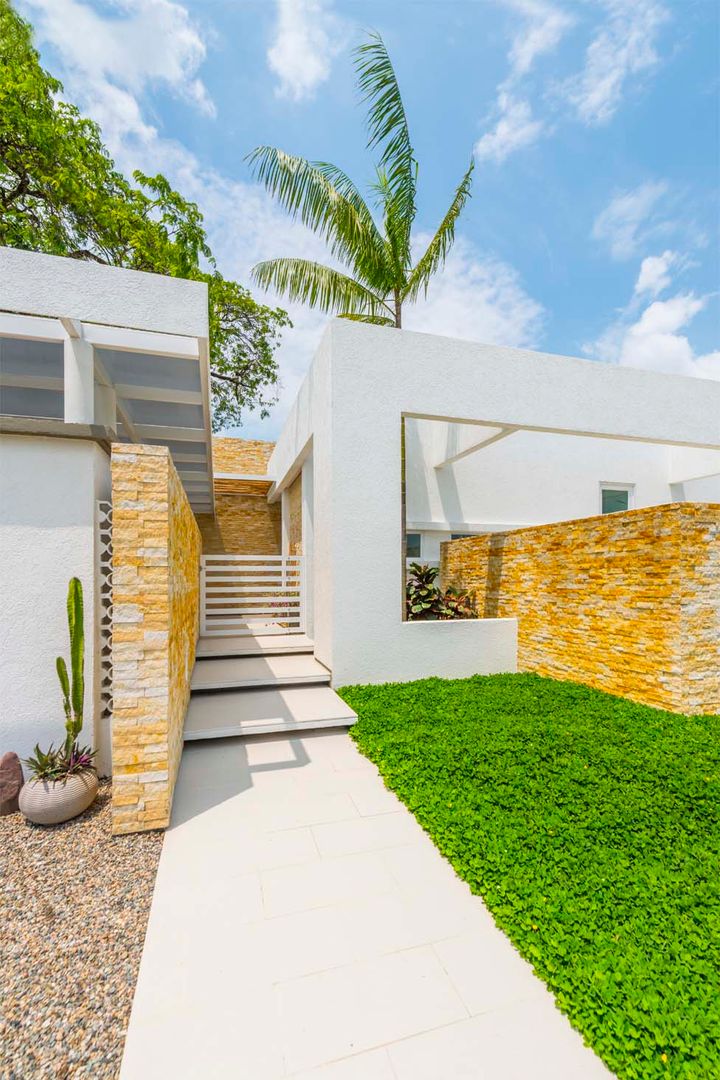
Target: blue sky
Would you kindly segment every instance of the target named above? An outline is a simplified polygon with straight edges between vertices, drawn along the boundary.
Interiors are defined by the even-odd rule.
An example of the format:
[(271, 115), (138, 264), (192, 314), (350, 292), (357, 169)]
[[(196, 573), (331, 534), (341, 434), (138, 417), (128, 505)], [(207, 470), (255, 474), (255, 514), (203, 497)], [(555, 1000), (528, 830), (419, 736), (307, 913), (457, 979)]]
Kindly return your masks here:
[[(710, 0), (218, 0), (17, 0), (18, 9), (33, 23), (44, 65), (64, 81), (66, 96), (101, 123), (107, 143), (122, 168), (163, 172), (202, 208), (222, 272), (249, 284), (248, 268), (261, 258), (290, 254), (323, 259), (318, 240), (285, 217), (253, 181), (243, 158), (256, 144), (269, 143), (313, 159), (334, 160), (363, 185), (372, 179), (372, 160), (365, 149), (364, 115), (353, 84), (352, 50), (368, 27), (381, 31), (395, 64), (420, 165), (419, 242), (436, 227), (472, 154), (476, 161), (473, 197), (459, 226), (456, 249), (424, 302), (406, 316), (410, 328), (720, 379), (719, 159), (720, 7)], [(322, 331), (326, 317), (292, 306), (294, 325), (281, 346), (282, 392), (271, 421), (248, 417), (243, 434), (274, 438)]]

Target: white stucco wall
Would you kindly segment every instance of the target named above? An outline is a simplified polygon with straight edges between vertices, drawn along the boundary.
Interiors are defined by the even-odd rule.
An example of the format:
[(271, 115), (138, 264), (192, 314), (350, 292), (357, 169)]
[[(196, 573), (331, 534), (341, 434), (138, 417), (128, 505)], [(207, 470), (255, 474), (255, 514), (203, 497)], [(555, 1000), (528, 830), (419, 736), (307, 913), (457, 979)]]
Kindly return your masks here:
[(315, 489), (314, 510), (314, 633), (319, 655), (331, 667), (335, 684), (390, 681), (429, 674), (468, 675), (478, 671), (513, 669), (515, 661), (515, 627), (513, 621), (481, 622), (459, 626), (407, 626), (402, 623), (403, 591), (400, 496), (400, 414), (456, 420), (478, 420), (539, 430), (720, 449), (720, 383), (616, 367), (585, 361), (337, 321), (331, 323), (271, 459), (270, 468), (281, 486), (312, 439)]
[[(635, 442), (519, 431), (444, 468), (436, 469), (435, 464), (443, 460), (453, 425), (440, 422), (408, 420), (406, 441), (408, 466), (407, 485), (407, 518), (409, 529), (438, 528), (451, 532), (478, 529), (502, 529), (595, 515), (600, 512), (600, 482), (634, 484), (634, 507), (670, 502), (669, 447)], [(475, 442), (483, 439), (483, 429), (475, 428)]]
[(58, 318), (67, 317), (89, 322), (203, 338), (208, 338), (208, 310), (207, 287), (205, 283), (103, 265), (91, 262), (4, 247), (0, 247), (0, 308), (7, 311)]
[(81, 740), (99, 747), (101, 753), (98, 763), (102, 771), (109, 769), (109, 746), (95, 722), (99, 714), (99, 691), (95, 633), (95, 502), (110, 497), (110, 461), (102, 449), (92, 441), (1, 435), (0, 440), (0, 753), (11, 749), (25, 758), (38, 742), (42, 747), (63, 740), (64, 716), (55, 665), (57, 655), (69, 656), (66, 604), (68, 582), (73, 575), (81, 578), (84, 594), (86, 659), (85, 721)]

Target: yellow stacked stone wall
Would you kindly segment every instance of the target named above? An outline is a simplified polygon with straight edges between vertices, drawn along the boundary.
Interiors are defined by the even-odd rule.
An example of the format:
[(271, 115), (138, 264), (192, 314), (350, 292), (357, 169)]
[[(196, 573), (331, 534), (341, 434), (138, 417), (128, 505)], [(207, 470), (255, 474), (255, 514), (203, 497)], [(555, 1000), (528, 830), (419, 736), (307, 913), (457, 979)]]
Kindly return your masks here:
[(214, 483), (215, 515), (206, 514), (196, 515), (201, 533), (203, 554), (268, 555), (281, 554), (281, 502), (269, 503), (266, 496), (272, 483), (265, 479), (267, 462), (276, 444), (268, 442), (215, 437), (213, 441), (213, 465), (215, 474), (226, 473), (257, 475), (257, 480), (233, 480), (215, 476)]
[(279, 502), (272, 504), (268, 503), (265, 488), (261, 489), (257, 495), (218, 492), (216, 485), (215, 494), (215, 517), (208, 514), (197, 515), (197, 521), (201, 532), (203, 554), (268, 555), (281, 553), (281, 507)]
[(199, 584), (200, 532), (166, 447), (112, 444), (113, 555), (113, 700), (112, 745), (113, 770), (112, 831), (117, 834), (164, 828), (169, 824), (173, 792), (181, 757), (183, 729), (199, 627)]
[(212, 443), (213, 467), (214, 473), (250, 474), (264, 476), (267, 471), (267, 463), (275, 447), (275, 442), (255, 440), (247, 440), (229, 437), (213, 437)]
[(577, 681), (642, 703), (683, 713), (720, 713), (720, 505), (679, 503), (447, 542), (441, 545), (441, 583), (475, 591), (481, 617), (518, 617), (518, 668), (557, 678)]
[(288, 489), (288, 555), (302, 555), (302, 476), (300, 472)]

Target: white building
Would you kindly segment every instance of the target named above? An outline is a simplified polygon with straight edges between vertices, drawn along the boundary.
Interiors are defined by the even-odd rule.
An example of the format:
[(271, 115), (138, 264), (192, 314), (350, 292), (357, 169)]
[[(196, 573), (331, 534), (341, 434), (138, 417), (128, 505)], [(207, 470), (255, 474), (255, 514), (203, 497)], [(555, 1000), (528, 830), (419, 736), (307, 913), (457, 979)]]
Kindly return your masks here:
[(213, 501), (209, 398), (207, 287), (198, 283), (0, 247), (0, 751), (11, 749), (26, 757), (38, 741), (42, 747), (62, 741), (63, 711), (54, 658), (68, 655), (66, 600), (69, 579), (77, 575), (83, 584), (86, 615), (86, 716), (82, 740), (100, 747), (100, 769), (109, 768), (109, 703), (101, 698), (111, 690), (106, 658), (103, 674), (103, 606), (110, 591), (103, 579), (102, 546), (107, 543), (110, 484), (109, 447), (114, 440), (168, 445), (194, 510), (211, 512)]
[[(293, 563), (275, 554), (287, 604), (297, 603), (297, 587), (285, 580), (302, 566), (302, 620), (298, 627), (334, 685), (516, 670), (516, 618), (430, 623), (404, 621), (407, 540), (412, 558), (436, 562), (441, 541), (460, 534), (503, 530), (682, 500), (720, 501), (720, 383), (333, 320), (329, 325), (268, 463), (266, 476), (225, 476), (222, 482), (248, 490), (282, 503), (283, 544)], [(209, 393), (207, 292), (205, 285), (0, 247), (0, 750), (12, 749), (23, 755), (62, 736), (62, 709), (54, 658), (68, 653), (65, 595), (72, 575), (83, 581), (87, 611), (86, 740), (100, 747), (100, 769), (108, 769), (112, 681), (104, 632), (108, 618), (109, 448), (112, 441), (167, 445), (194, 512), (214, 514)], [(406, 468), (403, 512), (402, 436), (404, 424)]]
[[(332, 670), (335, 684), (399, 681), (431, 675), (455, 676), (515, 669), (515, 619), (430, 623), (404, 621), (403, 528), (420, 536), (420, 559), (437, 560), (440, 541), (458, 534), (553, 522), (684, 499), (720, 501), (720, 382), (664, 374), (335, 320), (328, 328), (269, 462), (276, 497), (302, 475), (303, 509), (302, 528), (309, 598), (308, 625), (318, 658)], [(401, 421), (406, 420), (407, 485), (405, 522), (402, 517)]]

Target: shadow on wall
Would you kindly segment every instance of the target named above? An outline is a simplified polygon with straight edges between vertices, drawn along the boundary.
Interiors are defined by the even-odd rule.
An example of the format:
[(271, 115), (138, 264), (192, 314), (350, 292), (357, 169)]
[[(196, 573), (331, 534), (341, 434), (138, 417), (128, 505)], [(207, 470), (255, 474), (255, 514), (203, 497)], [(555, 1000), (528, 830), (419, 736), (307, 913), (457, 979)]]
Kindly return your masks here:
[(484, 605), (483, 618), (498, 618), (501, 585), (502, 584), (504, 554), (507, 537), (504, 533), (490, 534), (489, 541)]

